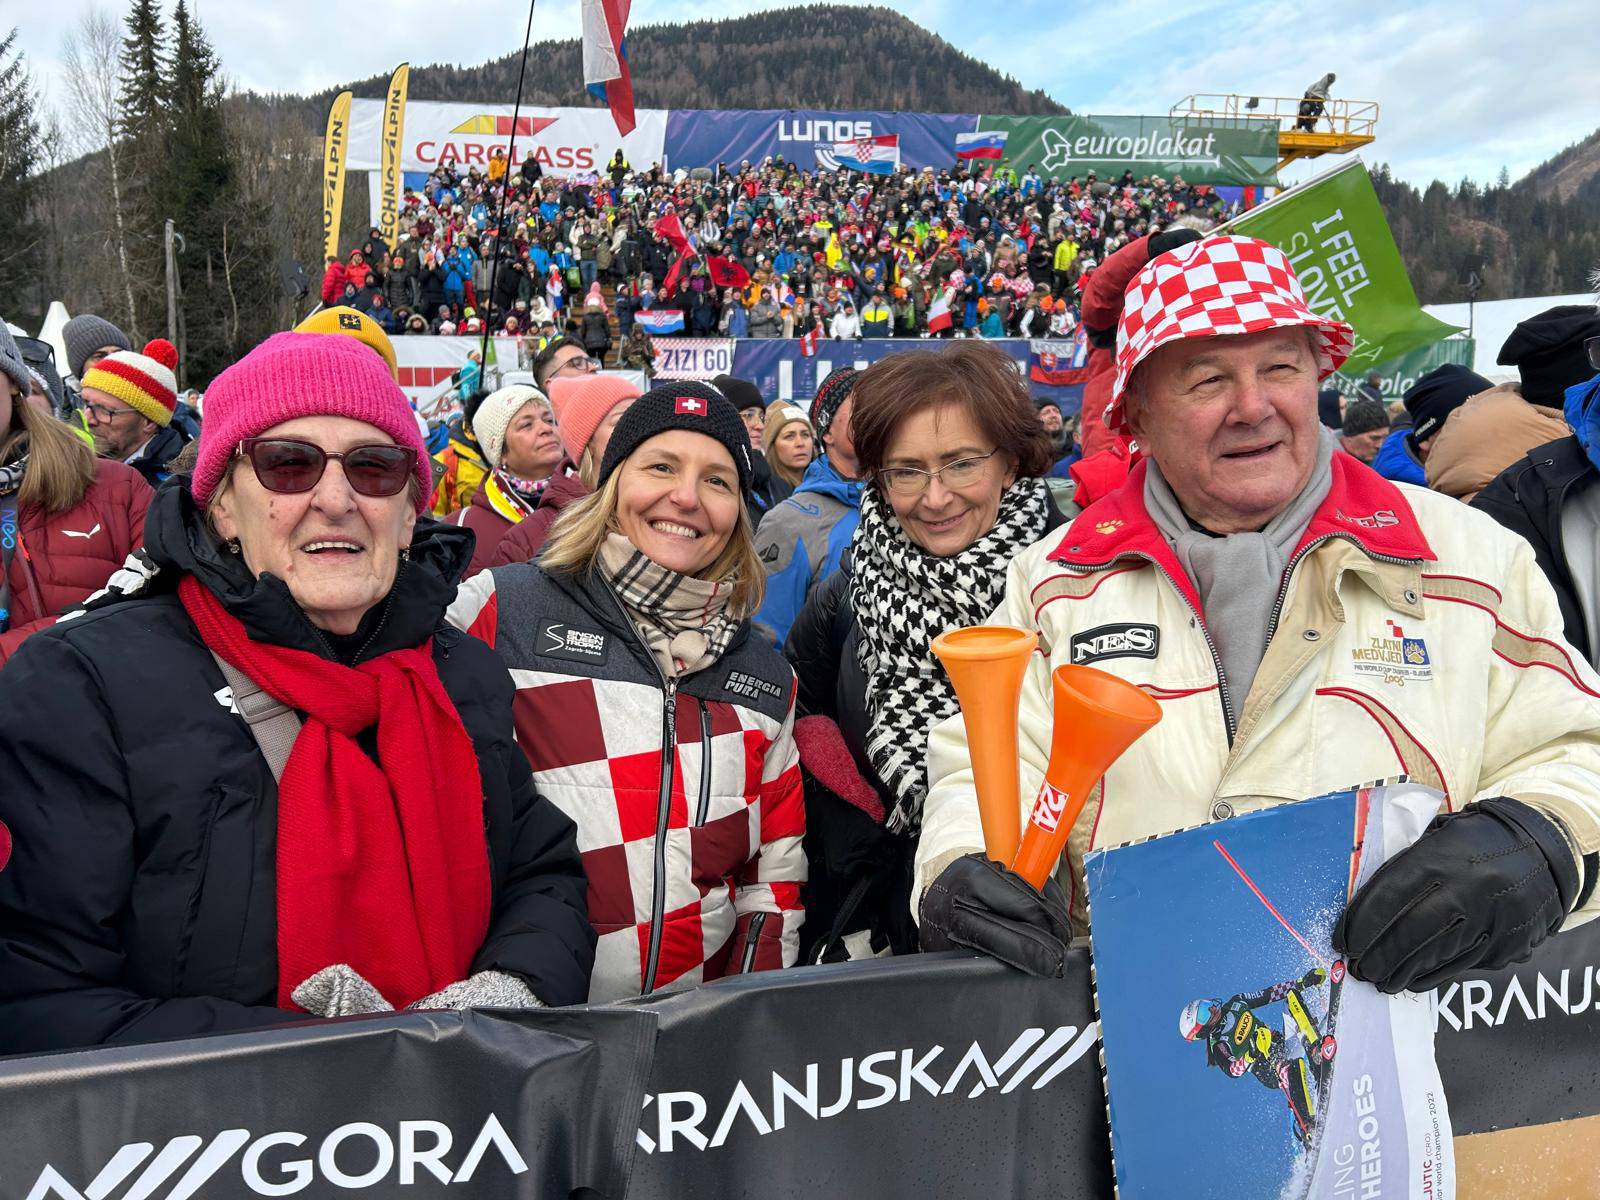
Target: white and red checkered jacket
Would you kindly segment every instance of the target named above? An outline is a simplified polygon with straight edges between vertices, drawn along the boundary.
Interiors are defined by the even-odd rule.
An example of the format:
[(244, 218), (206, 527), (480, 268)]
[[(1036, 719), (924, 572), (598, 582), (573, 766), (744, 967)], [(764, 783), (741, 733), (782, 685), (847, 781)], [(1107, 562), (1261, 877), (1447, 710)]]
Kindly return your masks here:
[(803, 914), (799, 890), (806, 877), (802, 788), (793, 735), (795, 682), (786, 660), (744, 626), (716, 664), (677, 680), (665, 681), (617, 598), (601, 580), (554, 577), (524, 562), (483, 572), (462, 584), (447, 616), (453, 624), (482, 638), (502, 655), (515, 685), (514, 728), (540, 791), (573, 819), (587, 876), (589, 917), (599, 935), (589, 999), (604, 1002), (672, 985), (794, 964)]

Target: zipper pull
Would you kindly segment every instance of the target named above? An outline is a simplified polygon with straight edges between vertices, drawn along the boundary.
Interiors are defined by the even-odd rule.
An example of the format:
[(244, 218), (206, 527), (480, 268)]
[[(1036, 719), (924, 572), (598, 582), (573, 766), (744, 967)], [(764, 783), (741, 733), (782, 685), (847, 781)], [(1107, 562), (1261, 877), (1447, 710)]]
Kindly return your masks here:
[(669, 719), (674, 719), (676, 710), (676, 695), (677, 681), (675, 677), (666, 680), (665, 687), (665, 710)]

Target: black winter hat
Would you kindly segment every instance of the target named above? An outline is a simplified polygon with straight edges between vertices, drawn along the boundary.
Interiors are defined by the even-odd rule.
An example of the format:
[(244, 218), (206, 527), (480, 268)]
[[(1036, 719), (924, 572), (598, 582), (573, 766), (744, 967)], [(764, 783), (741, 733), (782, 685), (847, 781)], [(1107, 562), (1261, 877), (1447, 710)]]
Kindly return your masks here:
[(1520, 374), (1522, 395), (1528, 402), (1561, 409), (1566, 388), (1594, 377), (1594, 370), (1588, 363), (1583, 344), (1587, 338), (1600, 335), (1600, 313), (1591, 305), (1560, 305), (1545, 311), (1518, 324), (1501, 348), (1496, 362), (1517, 367)]
[(861, 374), (852, 367), (841, 367), (830, 372), (817, 390), (809, 414), (818, 445), (820, 446), (834, 418), (849, 396)]
[(1341, 429), (1342, 419), (1340, 414), (1341, 394), (1335, 388), (1328, 388), (1318, 391), (1318, 407), (1319, 421), (1323, 426), (1336, 431)]
[(1412, 449), (1436, 434), (1450, 414), (1470, 397), (1491, 389), (1493, 385), (1488, 380), (1460, 364), (1444, 364), (1418, 378), (1402, 402), (1412, 417), (1412, 431), (1409, 437)]
[(713, 386), (729, 400), (740, 413), (752, 408), (760, 408), (764, 413), (768, 403), (757, 386), (752, 382), (725, 374), (716, 376), (711, 382)]
[(105, 346), (115, 346), (124, 351), (133, 349), (128, 336), (113, 324), (96, 315), (83, 314), (69, 320), (62, 328), (61, 334), (72, 374), (81, 380), (86, 368), (86, 361), (91, 354)]
[(604, 454), (595, 490), (599, 490), (622, 462), (647, 440), (669, 430), (688, 430), (715, 439), (727, 448), (738, 470), (741, 494), (748, 493), (751, 485), (752, 464), (749, 432), (733, 403), (721, 392), (707, 383), (687, 380), (660, 383), (633, 402), (614, 428)]
[(1341, 426), (1341, 433), (1346, 437), (1356, 437), (1376, 430), (1389, 428), (1389, 421), (1386, 410), (1381, 402), (1368, 399), (1354, 399), (1346, 407)]

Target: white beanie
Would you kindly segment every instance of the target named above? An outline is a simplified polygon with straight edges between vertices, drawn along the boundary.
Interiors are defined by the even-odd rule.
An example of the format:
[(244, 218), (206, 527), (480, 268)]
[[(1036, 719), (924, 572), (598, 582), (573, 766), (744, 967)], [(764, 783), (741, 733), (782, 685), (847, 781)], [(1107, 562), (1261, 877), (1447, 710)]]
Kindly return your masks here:
[(473, 433), (492, 467), (499, 468), (507, 429), (513, 419), (528, 403), (537, 401), (548, 406), (549, 402), (543, 392), (528, 384), (514, 384), (499, 389), (485, 398), (475, 413), (471, 422)]

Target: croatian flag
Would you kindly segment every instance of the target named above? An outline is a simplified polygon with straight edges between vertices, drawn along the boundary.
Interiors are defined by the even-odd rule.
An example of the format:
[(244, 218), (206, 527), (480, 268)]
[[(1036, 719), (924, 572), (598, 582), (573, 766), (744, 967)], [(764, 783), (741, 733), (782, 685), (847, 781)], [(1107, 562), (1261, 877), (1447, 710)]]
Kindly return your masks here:
[(833, 142), (833, 154), (840, 166), (880, 175), (892, 175), (900, 164), (899, 135), (890, 134)]
[(649, 334), (658, 335), (682, 332), (685, 328), (684, 312), (680, 310), (670, 309), (658, 309), (637, 312), (633, 320)]
[(631, 0), (582, 0), (582, 56), (583, 78), (588, 92), (606, 103), (610, 109), (620, 135), (627, 136), (636, 126), (633, 92), (625, 42), (625, 26), (628, 18)]
[(957, 133), (955, 139), (955, 158), (959, 160), (990, 159), (998, 160), (1003, 157), (1004, 149), (1008, 136), (1007, 131), (981, 131), (966, 133)]

